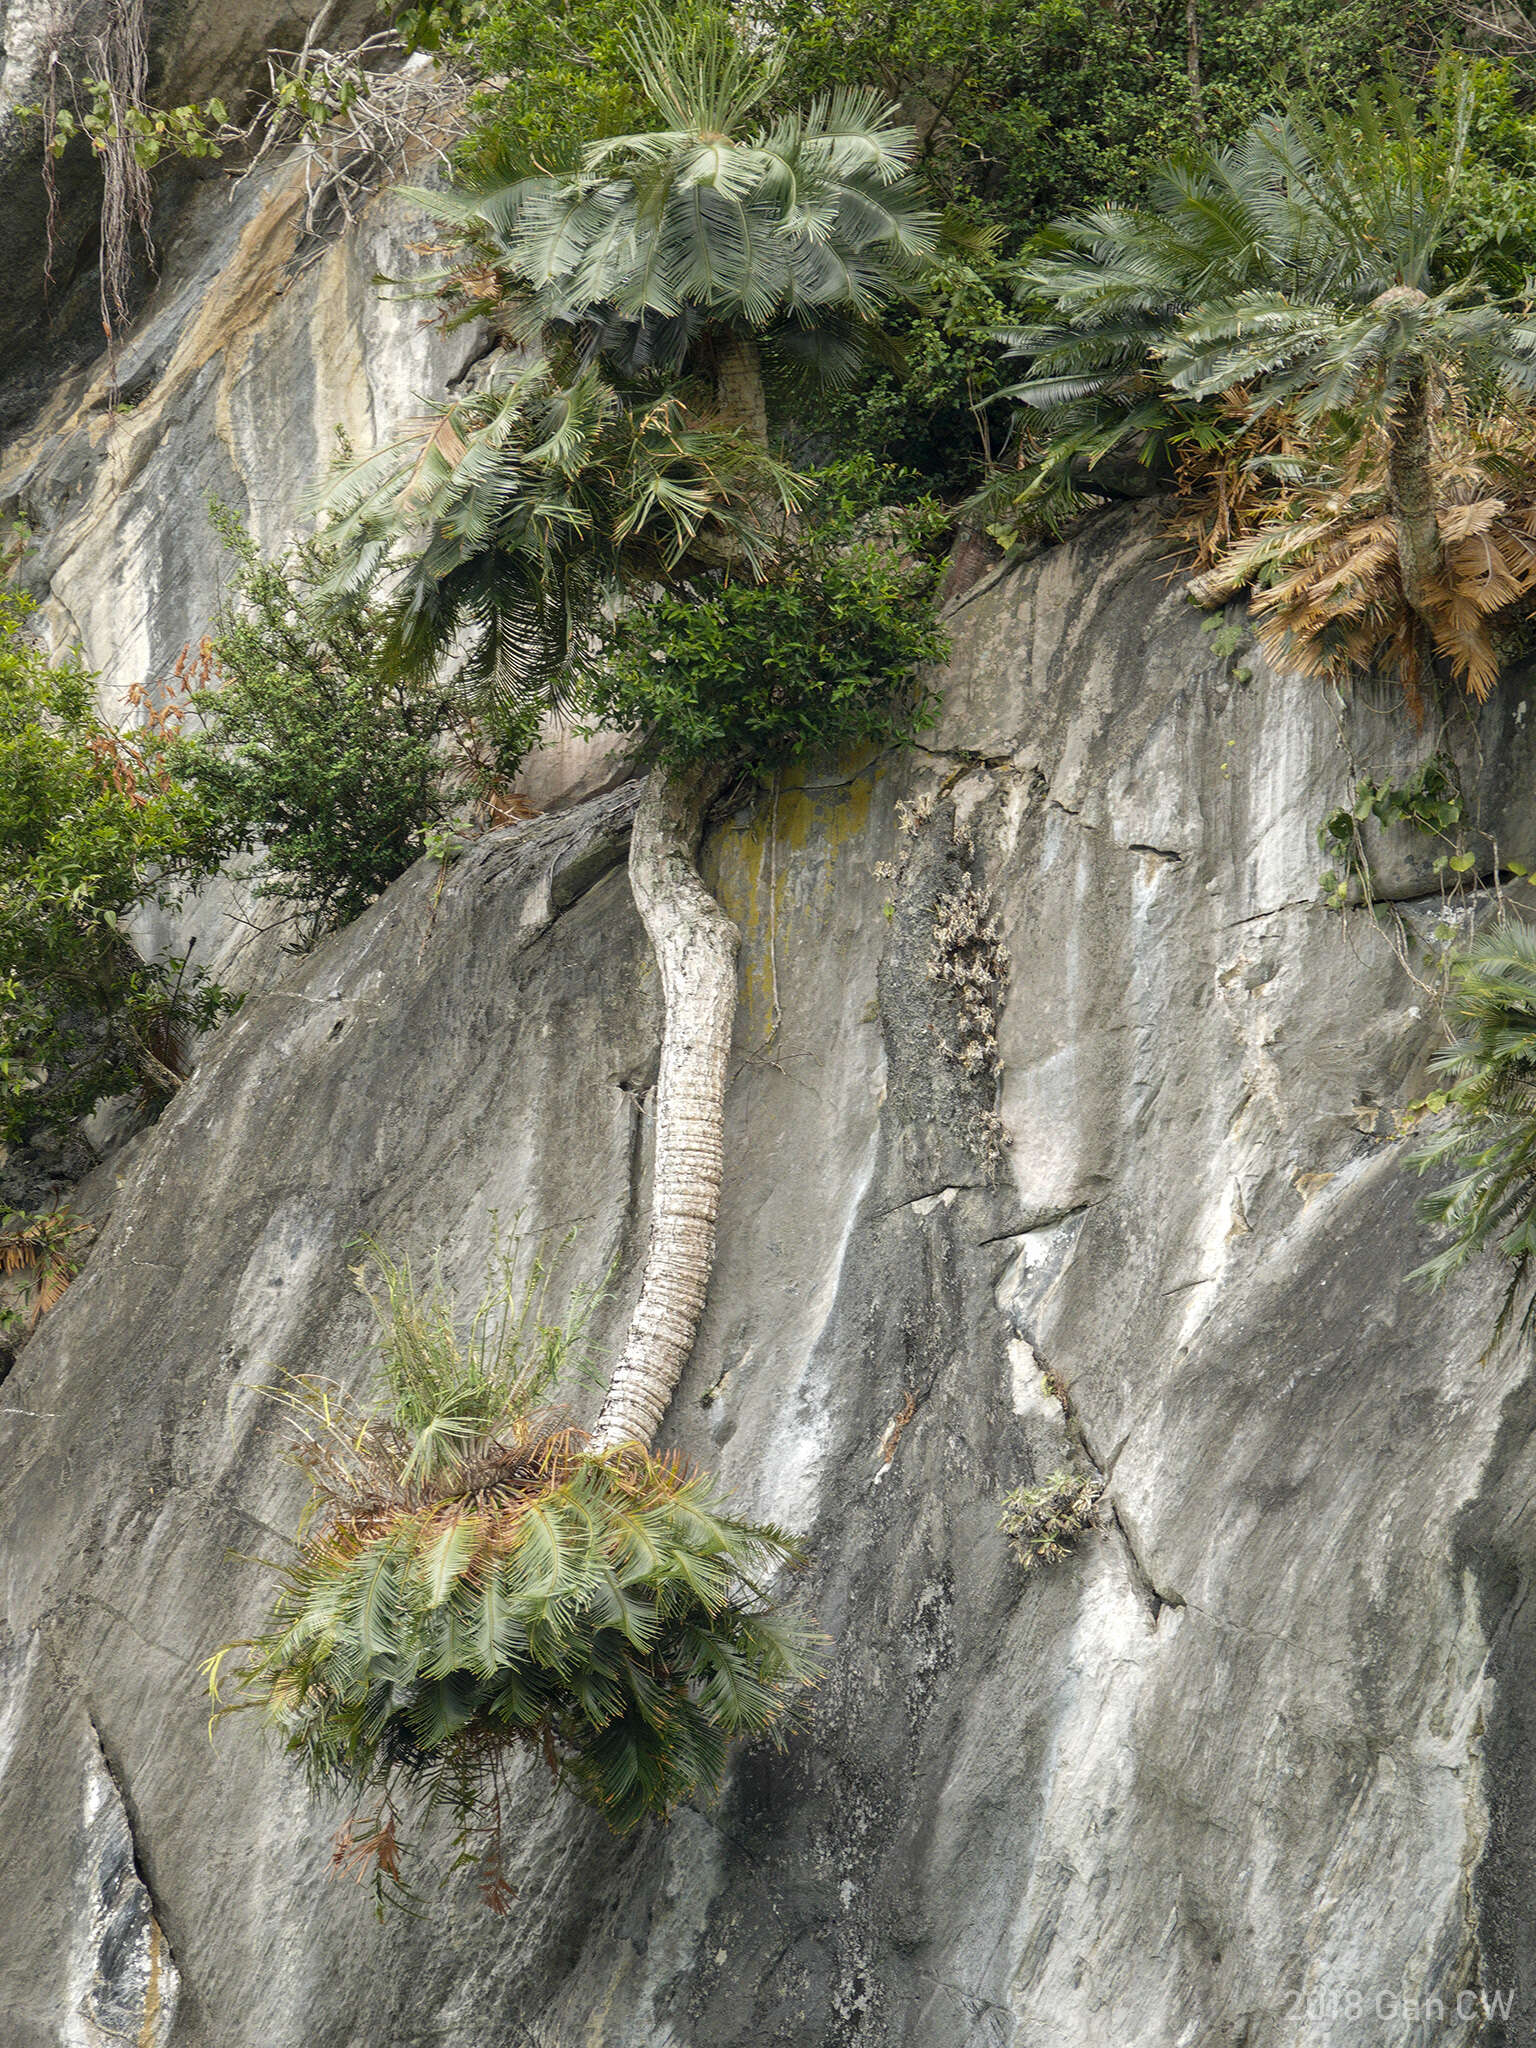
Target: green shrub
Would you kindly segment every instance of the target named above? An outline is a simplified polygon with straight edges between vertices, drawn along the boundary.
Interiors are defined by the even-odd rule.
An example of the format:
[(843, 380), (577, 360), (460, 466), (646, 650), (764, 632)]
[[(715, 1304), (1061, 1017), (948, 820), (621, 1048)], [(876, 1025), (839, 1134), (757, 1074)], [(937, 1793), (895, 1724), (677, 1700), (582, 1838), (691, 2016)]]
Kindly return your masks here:
[(206, 1667), (217, 1703), (223, 1672), (304, 1766), (314, 1793), (340, 1792), (354, 1803), (337, 1858), (372, 1866), (379, 1903), (400, 1892), (400, 1825), (445, 1813), (456, 1823), (462, 1860), (478, 1864), (487, 1903), (503, 1907), (499, 1828), (510, 1763), (534, 1755), (621, 1832), (718, 1782), (733, 1738), (782, 1732), (787, 1713), (816, 1670), (813, 1635), (772, 1610), (761, 1581), (799, 1556), (785, 1532), (728, 1513), (706, 1476), (632, 1446), (598, 1455), (545, 1404), (559, 1375), (583, 1360), (592, 1295), (578, 1296), (561, 1324), (544, 1319), (548, 1272), (540, 1261), (521, 1291), (507, 1281), (465, 1331), (438, 1286), (419, 1292), (408, 1270), (376, 1254), (383, 1402), (367, 1408), (322, 1379), (296, 1379), (285, 1393), (303, 1431), (296, 1456), (312, 1491), (267, 1631), (220, 1651)]
[(303, 542), (275, 561), (264, 561), (236, 520), (216, 509), (215, 519), (239, 563), (230, 600), (206, 651), (193, 703), (207, 726), (170, 747), (168, 764), (190, 793), (204, 861), (209, 869), (255, 851), (256, 896), (279, 901), (298, 922), (303, 943), (356, 916), (422, 853), (424, 831), (443, 820), (463, 793), (452, 784), (447, 736), (462, 731), (465, 719), (451, 691), (402, 681), (387, 656), (385, 609), (366, 593), (337, 597), (327, 583), (335, 562), (323, 543)]
[(1346, 105), (1362, 80), (1379, 70), (1383, 51), (1433, 53), (1446, 27), (1445, 8), (1424, 0), (1254, 0), (1200, 0), (1198, 11), (1199, 102), (1190, 91), (1187, 16), (1162, 0), (912, 0), (899, 7), (871, 7), (866, 0), (759, 0), (760, 12), (786, 48), (784, 92), (801, 98), (853, 81), (876, 81), (902, 101), (925, 135), (931, 178), (946, 197), (977, 197), (1015, 233), (1036, 230), (1064, 209), (1130, 196), (1152, 163), (1203, 135), (1214, 142), (1232, 137), (1271, 99), (1277, 75), (1306, 76), (1329, 103)]
[(153, 1099), (175, 1087), (189, 1035), (208, 1027), (234, 1000), (189, 970), (186, 959), (145, 960), (128, 935), (135, 913), (172, 903), (197, 863), (197, 834), (183, 801), (135, 735), (112, 729), (95, 710), (92, 675), (74, 658), (52, 667), (26, 633), (26, 600), (0, 596), (0, 1144), (14, 1144), (35, 1128), (61, 1132), (104, 1100), (138, 1088)]
[(726, 576), (690, 591), (664, 593), (620, 616), (611, 631), (606, 659), (586, 692), (585, 709), (594, 720), (638, 736), (649, 756), (677, 763), (708, 757), (734, 761), (758, 771), (860, 742), (904, 742), (932, 724), (937, 705), (921, 681), (921, 670), (943, 659), (948, 643), (933, 614), (940, 565), (919, 552), (937, 524), (931, 506), (882, 511), (875, 499), (878, 476), (867, 463), (821, 472), (813, 510), (754, 581)]
[(1005, 346), (1000, 333), (1012, 320), (1010, 270), (990, 247), (944, 256), (927, 281), (927, 302), (919, 307), (892, 307), (884, 324), (895, 360), (870, 363), (852, 384), (819, 388), (780, 372), (769, 379), (771, 415), (784, 421), (791, 449), (821, 460), (859, 458), (884, 463), (908, 474), (919, 489), (953, 497), (974, 489), (991, 461), (1001, 456), (1008, 419), (983, 403), (1000, 385)]

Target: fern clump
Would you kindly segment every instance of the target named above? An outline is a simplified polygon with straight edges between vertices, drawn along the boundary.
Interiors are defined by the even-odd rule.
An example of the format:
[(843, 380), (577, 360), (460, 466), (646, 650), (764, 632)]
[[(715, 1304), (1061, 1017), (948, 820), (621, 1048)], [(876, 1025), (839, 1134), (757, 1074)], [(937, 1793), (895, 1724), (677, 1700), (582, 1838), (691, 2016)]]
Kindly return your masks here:
[(212, 1691), (233, 1685), (235, 1706), (255, 1708), (304, 1767), (313, 1793), (351, 1801), (336, 1860), (371, 1868), (380, 1901), (400, 1888), (400, 1823), (450, 1815), (462, 1859), (479, 1864), (487, 1903), (504, 1909), (499, 1829), (510, 1764), (529, 1750), (621, 1832), (719, 1780), (732, 1739), (780, 1734), (795, 1700), (816, 1675), (815, 1637), (803, 1624), (773, 1612), (765, 1579), (799, 1557), (786, 1532), (730, 1514), (707, 1475), (633, 1445), (598, 1454), (545, 1403), (557, 1378), (580, 1356), (592, 1296), (580, 1297), (559, 1326), (541, 1319), (545, 1274), (461, 1331), (439, 1287), (418, 1293), (409, 1270), (377, 1255), (384, 1400), (365, 1408), (317, 1377), (294, 1380), (282, 1395), (302, 1426), (296, 1456), (312, 1495), (264, 1633), (221, 1650), (207, 1667)]
[[(1454, 1177), (1420, 1202), (1421, 1217), (1450, 1234), (1450, 1243), (1413, 1276), (1440, 1285), (1477, 1253), (1491, 1248), (1512, 1265), (1511, 1279), (1494, 1337), (1501, 1334), (1529, 1275), (1536, 1248), (1536, 928), (1510, 921), (1481, 936), (1453, 963), (1446, 1012), (1458, 1035), (1432, 1062), (1451, 1084), (1427, 1099), (1429, 1109), (1450, 1112), (1449, 1121), (1410, 1160), (1421, 1172), (1449, 1165)], [(1535, 1296), (1524, 1315), (1524, 1328), (1536, 1326)]]
[(1038, 1564), (1058, 1562), (1067, 1555), (1085, 1531), (1097, 1525), (1098, 1504), (1105, 1490), (1101, 1480), (1057, 1469), (1037, 1486), (1020, 1486), (1005, 1497), (999, 1529), (1013, 1540), (1016, 1554), (1025, 1571)]

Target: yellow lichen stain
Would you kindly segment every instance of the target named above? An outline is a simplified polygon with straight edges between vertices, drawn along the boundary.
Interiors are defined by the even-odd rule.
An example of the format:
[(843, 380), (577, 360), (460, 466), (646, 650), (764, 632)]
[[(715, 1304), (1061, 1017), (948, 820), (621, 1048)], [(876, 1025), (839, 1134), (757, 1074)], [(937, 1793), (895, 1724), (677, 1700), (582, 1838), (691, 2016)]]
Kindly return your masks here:
[(149, 1947), (148, 1970), (142, 2023), (135, 2048), (157, 2048), (162, 2000), (160, 1985), (163, 1936), (156, 1920), (152, 1916), (149, 1923)]
[(776, 788), (763, 790), (746, 825), (730, 824), (711, 838), (703, 859), (703, 876), (741, 932), (741, 1014), (748, 1039), (762, 1043), (771, 1036), (784, 994), (781, 977), (785, 940), (798, 922), (813, 923), (826, 915), (836, 891), (839, 867), (851, 845), (866, 840), (876, 787), (885, 772), (885, 759), (875, 755), (854, 768), (847, 782), (807, 788), (805, 769), (785, 770)]
[(582, 2048), (603, 2048), (609, 2037), (609, 2024), (613, 2017), (616, 2004), (622, 2009), (633, 2005), (634, 1988), (631, 1982), (633, 1961), (633, 1952), (626, 1952), (614, 1970), (600, 2004), (594, 2005), (589, 2012), (583, 2034)]

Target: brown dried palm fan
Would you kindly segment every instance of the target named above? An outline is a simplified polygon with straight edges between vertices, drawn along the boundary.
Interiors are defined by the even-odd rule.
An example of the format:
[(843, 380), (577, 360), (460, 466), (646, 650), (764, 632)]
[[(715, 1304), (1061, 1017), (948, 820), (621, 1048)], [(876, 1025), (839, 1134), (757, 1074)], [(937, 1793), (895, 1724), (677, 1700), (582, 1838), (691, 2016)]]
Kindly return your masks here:
[(1185, 506), (1173, 530), (1195, 549), (1197, 573), (1188, 587), (1197, 603), (1214, 606), (1248, 588), (1259, 641), (1276, 664), (1333, 682), (1370, 671), (1395, 671), (1417, 716), (1422, 709), (1424, 679), (1436, 657), (1476, 701), (1484, 700), (1499, 675), (1499, 641), (1536, 585), (1536, 424), (1524, 412), (1477, 412), (1453, 388), (1433, 424), (1434, 471), (1444, 567), (1423, 613), (1410, 608), (1402, 585), (1396, 529), (1388, 506), (1386, 429), (1356, 438), (1347, 456), (1319, 446), (1315, 429), (1270, 420), (1188, 458), (1179, 478)]

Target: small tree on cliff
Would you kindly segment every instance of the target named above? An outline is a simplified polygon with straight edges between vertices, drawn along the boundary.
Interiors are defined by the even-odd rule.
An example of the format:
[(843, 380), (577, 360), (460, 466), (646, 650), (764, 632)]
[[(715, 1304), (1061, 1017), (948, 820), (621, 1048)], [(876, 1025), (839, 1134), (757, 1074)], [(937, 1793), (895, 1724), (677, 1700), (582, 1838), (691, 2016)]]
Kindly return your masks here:
[(1458, 227), (1473, 159), (1476, 76), (1455, 76), (1434, 124), (1422, 129), (1401, 92), (1367, 96), (1349, 116), (1297, 106), (1257, 121), (1232, 149), (1199, 153), (1165, 168), (1140, 209), (1105, 208), (1061, 222), (1052, 247), (1023, 272), (1038, 317), (1012, 337), (1030, 373), (1008, 391), (1038, 416), (1042, 453), (1027, 480), (1022, 508), (1046, 515), (1092, 487), (1092, 466), (1116, 446), (1177, 446), (1195, 468), (1222, 472), (1205, 520), (1191, 520), (1211, 568), (1190, 587), (1199, 602), (1218, 603), (1253, 582), (1281, 652), (1314, 669), (1367, 662), (1388, 646), (1413, 668), (1429, 650), (1448, 660), (1480, 697), (1491, 669), (1485, 623), (1536, 584), (1530, 503), (1536, 491), (1536, 447), (1500, 407), (1523, 416), (1536, 381), (1536, 332), (1524, 303), (1498, 297), (1461, 257)]

